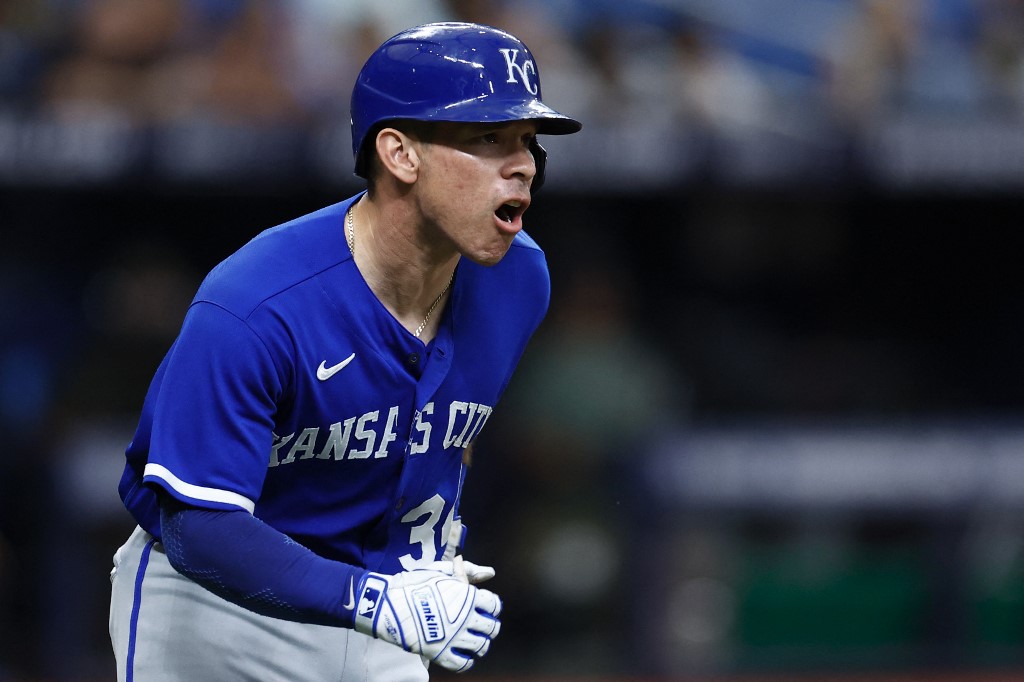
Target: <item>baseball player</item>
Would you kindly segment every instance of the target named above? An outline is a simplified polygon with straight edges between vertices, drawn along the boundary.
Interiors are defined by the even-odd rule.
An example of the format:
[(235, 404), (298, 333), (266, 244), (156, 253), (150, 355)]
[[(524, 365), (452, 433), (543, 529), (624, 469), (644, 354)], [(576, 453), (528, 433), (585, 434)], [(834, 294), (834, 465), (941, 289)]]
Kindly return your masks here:
[(366, 62), (351, 93), (355, 173), (367, 180), (367, 191), (262, 233), (208, 273), (187, 313), (179, 335), (153, 376), (118, 491), (139, 526), (115, 555), (109, 627), (120, 680), (383, 680), (397, 682), (427, 679), (430, 662), (455, 671), (469, 670), (499, 632), (500, 598), (475, 584), (494, 573), (454, 555), (461, 535), (458, 511), (466, 452), (489, 420), (527, 343), (547, 310), (550, 284), (544, 253), (523, 230), (523, 215), (543, 179), (546, 156), (535, 135), (575, 133), (582, 125), (542, 103), (537, 62), (524, 44), (506, 32), (477, 24), (447, 23), (418, 26), (388, 39)]

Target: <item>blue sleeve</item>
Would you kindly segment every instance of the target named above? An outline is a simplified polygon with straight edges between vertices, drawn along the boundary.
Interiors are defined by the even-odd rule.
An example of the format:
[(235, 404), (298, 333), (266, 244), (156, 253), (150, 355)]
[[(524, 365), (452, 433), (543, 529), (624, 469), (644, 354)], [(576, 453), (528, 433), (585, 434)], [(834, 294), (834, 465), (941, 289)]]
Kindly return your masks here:
[(222, 598), (259, 614), (291, 621), (352, 628), (354, 620), (354, 591), (365, 571), (353, 566), (321, 557), (243, 510), (221, 511), (187, 507), (163, 494), (161, 501), (162, 539), (168, 560), (176, 570)]
[(252, 513), (265, 481), (277, 406), (286, 393), (289, 350), (273, 347), (244, 320), (220, 306), (199, 301), (189, 308), (179, 335), (168, 354), (159, 377), (159, 387), (146, 397), (151, 404), (144, 407), (144, 415), (152, 421), (146, 441), (132, 445), (145, 453), (144, 484), (158, 486), (190, 506), (225, 510), (242, 509)]

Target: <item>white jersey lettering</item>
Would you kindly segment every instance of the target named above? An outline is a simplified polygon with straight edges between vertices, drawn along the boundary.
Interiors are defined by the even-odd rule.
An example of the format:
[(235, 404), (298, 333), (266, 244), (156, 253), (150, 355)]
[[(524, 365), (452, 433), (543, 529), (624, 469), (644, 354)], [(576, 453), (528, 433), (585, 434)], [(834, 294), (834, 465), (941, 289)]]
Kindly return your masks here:
[(483, 428), (493, 411), (493, 408), (480, 404), (477, 407), (476, 418), (473, 427), (465, 438), (462, 447), (469, 447), (472, 442)]
[(294, 462), (297, 454), (301, 453), (299, 459), (308, 459), (313, 457), (317, 436), (319, 432), (319, 427), (312, 427), (310, 428), (305, 428), (296, 440), (285, 459), (280, 463), (284, 464)]
[(493, 411), (492, 407), (477, 403), (469, 402), (453, 401), (450, 406), (447, 430), (444, 442), (444, 447), (468, 447), (481, 430)]
[(409, 452), (410, 456), (424, 453), (428, 451), (432, 427), (430, 421), (424, 421), (422, 417), (432, 415), (434, 411), (434, 402), (429, 402), (424, 406), (422, 410), (415, 413), (413, 425), (413, 430), (420, 433), (422, 437), (419, 442), (414, 442), (410, 437)]
[(347, 449), (352, 428), (357, 418), (352, 417), (343, 422), (338, 422), (331, 424), (326, 444), (323, 449), (317, 456), (318, 459), (329, 459), (333, 456), (333, 460), (340, 460), (344, 458)]
[(477, 403), (469, 402), (467, 410), (467, 419), (464, 427), (454, 444), (458, 447), (464, 447), (468, 442), (467, 436), (470, 430), (470, 428), (474, 423), (474, 418), (477, 412), (479, 406)]
[[(380, 420), (381, 411), (377, 410), (336, 422), (327, 427), (305, 427), (286, 436), (273, 435), (268, 467), (273, 468), (283, 464), (312, 459), (340, 461), (344, 459), (385, 459), (399, 439), (400, 406), (390, 406), (386, 420)], [(449, 405), (446, 429), (442, 445), (443, 449), (469, 447), (491, 415), (493, 408), (479, 403), (453, 400)], [(408, 456), (424, 454), (431, 450), (435, 410), (435, 402), (430, 402), (414, 413), (405, 449)], [(325, 438), (321, 441), (321, 432), (326, 433)], [(282, 453), (287, 446), (287, 454), (282, 457)]]
[(269, 462), (268, 467), (277, 467), (280, 463), (278, 457), (279, 450), (292, 440), (295, 434), (293, 433), (286, 436), (279, 436), (276, 434), (271, 434), (273, 438)]
[(449, 416), (446, 434), (442, 445), (446, 449), (455, 445), (457, 439), (453, 435), (459, 415), (464, 414), (469, 410), (469, 403), (461, 401), (453, 401), (450, 405), (449, 412)]
[(394, 406), (390, 408), (386, 424), (383, 435), (380, 440), (380, 445), (374, 454), (374, 458), (382, 458), (387, 456), (387, 449), (389, 445), (397, 439), (397, 434), (395, 431), (395, 427), (398, 416), (398, 407)]
[(436, 494), (405, 514), (400, 521), (405, 524), (409, 524), (410, 528), (409, 544), (419, 548), (419, 557), (414, 557), (410, 552), (398, 558), (405, 570), (414, 570), (424, 567), (437, 558), (434, 547), (434, 543), (437, 526), (446, 503), (441, 494)]
[(348, 453), (348, 457), (352, 459), (363, 459), (368, 458), (374, 449), (377, 434), (367, 425), (376, 422), (379, 416), (379, 411), (372, 411), (361, 416), (358, 421), (356, 427), (355, 436), (357, 440), (362, 440), (366, 442), (366, 448), (359, 450), (352, 450)]

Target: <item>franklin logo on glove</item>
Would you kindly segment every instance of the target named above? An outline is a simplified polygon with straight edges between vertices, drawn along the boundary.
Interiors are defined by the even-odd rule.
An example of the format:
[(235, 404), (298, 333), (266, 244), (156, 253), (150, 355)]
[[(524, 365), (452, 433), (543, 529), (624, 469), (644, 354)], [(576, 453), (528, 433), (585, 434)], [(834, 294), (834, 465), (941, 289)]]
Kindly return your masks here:
[(443, 626), (438, 616), (438, 608), (435, 596), (432, 590), (428, 588), (424, 588), (413, 593), (413, 597), (416, 603), (417, 612), (424, 634), (425, 641), (432, 642), (443, 640), (445, 635)]

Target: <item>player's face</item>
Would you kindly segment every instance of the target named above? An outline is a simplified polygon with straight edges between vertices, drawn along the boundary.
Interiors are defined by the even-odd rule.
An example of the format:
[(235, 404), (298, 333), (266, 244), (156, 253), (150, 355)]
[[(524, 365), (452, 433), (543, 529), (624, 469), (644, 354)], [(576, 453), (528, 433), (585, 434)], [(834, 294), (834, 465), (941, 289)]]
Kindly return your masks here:
[(425, 157), (424, 169), (417, 182), (417, 191), (424, 217), (448, 239), (462, 255), (480, 264), (491, 265), (501, 260), (515, 236), (523, 227), (522, 217), (531, 200), (530, 186), (536, 171), (535, 161), (529, 147), (536, 134), (537, 124), (529, 121), (496, 124), (438, 123), (430, 141), (424, 145)]

